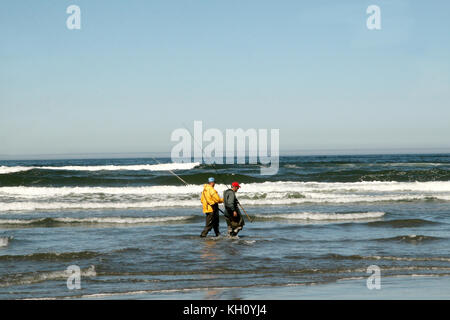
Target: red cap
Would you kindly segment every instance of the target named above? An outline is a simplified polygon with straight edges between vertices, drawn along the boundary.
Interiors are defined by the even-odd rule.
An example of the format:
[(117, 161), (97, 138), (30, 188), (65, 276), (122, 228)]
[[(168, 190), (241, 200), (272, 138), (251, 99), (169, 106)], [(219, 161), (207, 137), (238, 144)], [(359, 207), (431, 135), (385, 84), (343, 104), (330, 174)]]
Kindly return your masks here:
[(238, 182), (233, 182), (232, 185), (232, 187), (235, 187), (240, 188), (240, 186)]

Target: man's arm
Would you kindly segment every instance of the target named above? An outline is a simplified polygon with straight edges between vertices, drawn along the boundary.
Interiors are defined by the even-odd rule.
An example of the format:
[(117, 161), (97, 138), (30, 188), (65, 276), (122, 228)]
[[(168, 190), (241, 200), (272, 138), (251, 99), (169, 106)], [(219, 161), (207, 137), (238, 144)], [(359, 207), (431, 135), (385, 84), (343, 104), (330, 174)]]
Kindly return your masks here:
[(212, 199), (214, 201), (214, 205), (216, 203), (223, 203), (224, 201), (224, 199), (220, 197), (215, 189), (213, 189), (210, 191), (210, 195)]
[(236, 197), (235, 196), (234, 192), (230, 191), (227, 191), (225, 195), (225, 203), (226, 207), (227, 207), (233, 211), (236, 211), (235, 200)]

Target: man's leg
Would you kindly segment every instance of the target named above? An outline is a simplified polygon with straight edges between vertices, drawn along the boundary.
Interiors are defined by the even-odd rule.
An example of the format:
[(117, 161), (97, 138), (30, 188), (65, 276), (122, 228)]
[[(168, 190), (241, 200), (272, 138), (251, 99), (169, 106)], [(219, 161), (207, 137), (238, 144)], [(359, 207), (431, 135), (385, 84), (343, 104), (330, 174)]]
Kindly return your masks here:
[(234, 234), (236, 237), (241, 230), (242, 230), (242, 226), (238, 226), (238, 227), (234, 229)]
[(233, 212), (227, 208), (225, 208), (225, 218), (227, 225), (227, 232), (229, 236), (234, 236), (233, 228), (232, 226)]
[(231, 223), (230, 218), (226, 217), (225, 218), (227, 225), (227, 233), (229, 236), (233, 236), (233, 231)]
[(245, 222), (242, 215), (239, 210), (237, 210), (238, 216), (238, 222), (237, 222), (235, 227), (233, 231), (236, 236), (242, 229), (245, 224)]
[(230, 222), (230, 227), (231, 231), (230, 232), (230, 236), (236, 236), (240, 229), (239, 230), (240, 225), (239, 224), (239, 217), (233, 217), (231, 221)]
[(204, 228), (200, 236), (201, 237), (206, 237), (209, 232), (213, 227), (213, 212), (211, 212), (206, 214), (206, 223)]
[(213, 212), (213, 220), (212, 225), (214, 229), (215, 235), (218, 236), (220, 235), (219, 224), (219, 214), (218, 209)]

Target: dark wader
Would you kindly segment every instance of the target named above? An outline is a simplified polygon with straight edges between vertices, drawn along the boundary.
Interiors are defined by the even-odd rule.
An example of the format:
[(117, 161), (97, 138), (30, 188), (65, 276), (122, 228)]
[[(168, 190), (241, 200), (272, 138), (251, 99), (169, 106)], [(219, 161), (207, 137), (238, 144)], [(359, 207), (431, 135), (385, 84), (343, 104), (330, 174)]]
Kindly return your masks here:
[(213, 212), (207, 213), (206, 216), (206, 224), (200, 236), (202, 237), (206, 237), (210, 230), (213, 228), (216, 236), (220, 235), (219, 228), (219, 215), (218, 208), (219, 210), (218, 204), (216, 204), (212, 206), (213, 210)]
[(226, 208), (226, 213), (225, 217), (228, 227), (228, 234), (231, 236), (235, 236), (242, 230), (245, 223), (241, 213), (239, 209), (237, 207), (235, 211), (237, 212), (237, 217), (233, 217), (233, 210)]

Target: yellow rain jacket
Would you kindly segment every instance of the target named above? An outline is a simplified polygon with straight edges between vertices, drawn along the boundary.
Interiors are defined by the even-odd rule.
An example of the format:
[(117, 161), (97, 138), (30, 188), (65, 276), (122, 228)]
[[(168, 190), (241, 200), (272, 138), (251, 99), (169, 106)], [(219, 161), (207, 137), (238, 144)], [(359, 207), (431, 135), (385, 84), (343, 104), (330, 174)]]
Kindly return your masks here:
[(204, 188), (204, 189), (201, 195), (201, 202), (203, 205), (203, 213), (208, 213), (213, 212), (213, 208), (212, 207), (214, 204), (223, 203), (223, 198), (220, 198), (217, 192), (211, 185), (205, 183)]

